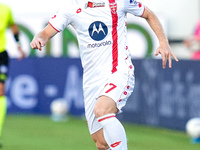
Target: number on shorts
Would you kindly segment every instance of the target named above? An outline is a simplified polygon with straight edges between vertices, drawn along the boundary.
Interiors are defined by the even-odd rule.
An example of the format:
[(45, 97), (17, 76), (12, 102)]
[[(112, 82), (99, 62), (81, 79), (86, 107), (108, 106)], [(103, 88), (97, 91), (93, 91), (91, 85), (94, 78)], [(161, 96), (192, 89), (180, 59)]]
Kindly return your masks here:
[(112, 83), (108, 83), (110, 84), (106, 84), (106, 87), (108, 85), (112, 87), (108, 89), (105, 93), (109, 93), (109, 92), (117, 87), (117, 86)]

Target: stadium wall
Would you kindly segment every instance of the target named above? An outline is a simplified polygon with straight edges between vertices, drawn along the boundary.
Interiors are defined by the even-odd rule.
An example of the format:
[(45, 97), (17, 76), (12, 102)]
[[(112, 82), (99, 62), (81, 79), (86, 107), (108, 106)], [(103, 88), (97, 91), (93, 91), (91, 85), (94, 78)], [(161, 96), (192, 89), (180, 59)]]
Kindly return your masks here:
[[(200, 117), (200, 108), (199, 110), (200, 103), (200, 71), (199, 69), (200, 61), (181, 60), (179, 63), (173, 62), (173, 69), (162, 69), (162, 61), (159, 59), (137, 59), (132, 60), (135, 66), (136, 83), (134, 91), (123, 110), (122, 114), (118, 115), (119, 119), (123, 121), (163, 127), (180, 130), (185, 129), (185, 124), (190, 117)], [(8, 99), (8, 114), (41, 114), (50, 115), (50, 104), (54, 99), (61, 98), (65, 98), (70, 107), (70, 113), (73, 115), (80, 116), (84, 115), (84, 108), (82, 86), (82, 69), (80, 59), (60, 58), (44, 57), (46, 58), (27, 58), (21, 61), (15, 59), (11, 59), (9, 77), (6, 83), (6, 91)]]

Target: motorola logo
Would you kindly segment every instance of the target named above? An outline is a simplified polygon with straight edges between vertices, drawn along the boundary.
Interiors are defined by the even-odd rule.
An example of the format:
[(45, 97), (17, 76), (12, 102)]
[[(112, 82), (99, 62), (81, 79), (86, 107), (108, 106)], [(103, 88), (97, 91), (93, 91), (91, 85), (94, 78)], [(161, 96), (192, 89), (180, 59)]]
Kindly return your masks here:
[(89, 32), (90, 37), (94, 40), (97, 41), (103, 40), (107, 35), (108, 33), (108, 29), (106, 25), (102, 22), (98, 21), (93, 22), (91, 25), (90, 25), (88, 30)]

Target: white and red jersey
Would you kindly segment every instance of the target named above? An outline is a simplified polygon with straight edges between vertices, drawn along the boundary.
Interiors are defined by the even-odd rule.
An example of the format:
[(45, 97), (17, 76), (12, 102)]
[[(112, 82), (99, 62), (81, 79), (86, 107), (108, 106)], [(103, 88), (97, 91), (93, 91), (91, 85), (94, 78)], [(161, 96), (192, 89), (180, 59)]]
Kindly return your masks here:
[(136, 16), (142, 16), (144, 12), (144, 6), (140, 3), (134, 0), (66, 0), (61, 9), (50, 19), (49, 23), (55, 30), (60, 31), (64, 30), (67, 25), (72, 25), (76, 31), (79, 44), (80, 54), (81, 59), (84, 72), (83, 78), (83, 82), (84, 88), (91, 87), (94, 83), (98, 83), (102, 82), (102, 79), (107, 77), (111, 74), (117, 71), (124, 73), (128, 73), (130, 68), (134, 68), (131, 62), (130, 54), (128, 48), (126, 36), (127, 13), (130, 13)]

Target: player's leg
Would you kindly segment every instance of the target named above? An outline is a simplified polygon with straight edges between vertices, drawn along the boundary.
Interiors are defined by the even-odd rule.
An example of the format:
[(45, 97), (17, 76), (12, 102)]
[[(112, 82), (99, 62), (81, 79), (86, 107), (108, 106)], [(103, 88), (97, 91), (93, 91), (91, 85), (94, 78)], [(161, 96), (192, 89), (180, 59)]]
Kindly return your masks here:
[[(4, 120), (5, 120), (6, 110), (6, 98), (3, 94), (2, 96), (2, 91), (4, 88), (4, 84), (0, 82), (0, 94), (1, 92), (0, 99), (0, 140), (1, 138), (2, 131)], [(2, 145), (1, 144), (1, 140), (0, 143), (0, 148)]]
[(7, 108), (6, 103), (6, 96), (4, 95), (5, 93), (4, 94), (5, 87), (4, 89), (5, 82), (7, 78), (8, 70), (8, 55), (6, 51), (5, 51), (1, 53), (0, 54), (0, 137), (1, 139), (3, 125), (5, 118)]
[(99, 149), (97, 150), (107, 150), (108, 149), (109, 150), (109, 147), (104, 137), (103, 132), (103, 128), (93, 134), (91, 135), (93, 140), (94, 140), (95, 143), (97, 148)]
[[(105, 150), (109, 148), (109, 147), (113, 150), (127, 150), (127, 145), (126, 134), (124, 129), (122, 125), (115, 115), (118, 111), (115, 101), (114, 101), (110, 98), (106, 96), (101, 96), (96, 103), (94, 111), (99, 123), (102, 125), (103, 129), (98, 132), (94, 133), (92, 136), (93, 139), (95, 139), (96, 145), (99, 150)], [(108, 145), (102, 145), (105, 144), (104, 139)]]
[[(101, 93), (96, 103), (94, 108), (94, 112), (98, 122), (101, 126), (103, 129), (103, 135), (105, 136), (101, 136), (101, 138), (105, 138), (106, 143), (108, 144), (111, 150), (127, 150), (127, 143), (126, 134), (124, 128), (118, 119), (117, 119), (115, 114), (121, 111), (121, 110), (125, 105), (128, 98), (131, 94), (133, 90), (135, 81), (134, 74), (133, 76), (132, 71), (130, 71), (130, 74), (116, 73), (112, 74), (112, 75), (107, 81), (107, 83)], [(99, 132), (98, 134), (98, 132), (93, 134), (93, 137), (98, 137)]]
[(4, 96), (0, 96), (0, 139), (1, 137), (3, 125), (3, 123), (5, 119), (6, 109), (6, 97)]

